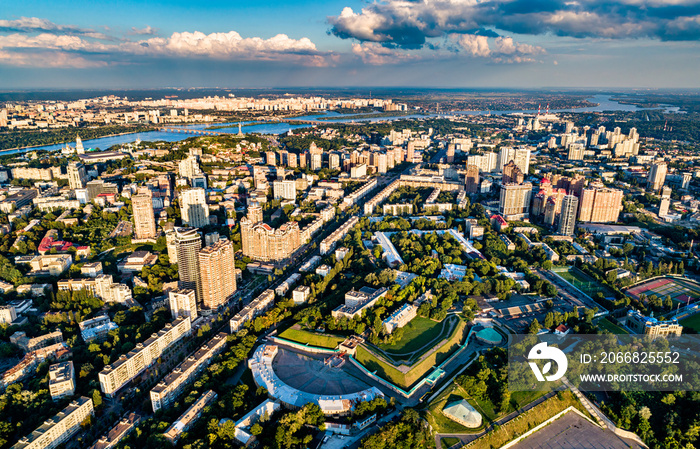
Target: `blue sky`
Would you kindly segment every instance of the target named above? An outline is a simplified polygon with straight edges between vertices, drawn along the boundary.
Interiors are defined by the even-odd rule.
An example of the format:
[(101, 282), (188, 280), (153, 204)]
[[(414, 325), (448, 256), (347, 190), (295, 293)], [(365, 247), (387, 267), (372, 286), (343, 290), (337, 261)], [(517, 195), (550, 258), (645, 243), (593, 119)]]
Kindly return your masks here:
[(373, 86), (462, 87), (700, 87), (700, 0), (386, 0), (366, 2), (352, 0), (243, 2), (239, 1), (89, 1), (79, 2), (35, 0), (0, 1), (0, 89), (32, 88), (123, 87), (209, 86), (214, 87)]

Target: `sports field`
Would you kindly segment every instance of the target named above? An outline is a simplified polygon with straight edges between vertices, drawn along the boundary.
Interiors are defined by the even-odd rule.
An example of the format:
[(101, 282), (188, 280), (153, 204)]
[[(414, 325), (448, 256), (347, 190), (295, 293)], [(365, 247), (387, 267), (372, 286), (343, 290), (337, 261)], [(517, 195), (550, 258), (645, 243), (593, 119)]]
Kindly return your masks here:
[(662, 299), (669, 295), (674, 302), (684, 304), (693, 304), (700, 296), (700, 284), (688, 279), (669, 277), (654, 279), (634, 286), (628, 289), (625, 293), (632, 298), (638, 299), (643, 294), (647, 297), (654, 295)]
[(616, 335), (629, 334), (629, 332), (609, 320), (606, 317), (600, 318), (596, 324), (600, 328), (606, 330), (611, 333)]
[(679, 322), (682, 326), (694, 329), (695, 331), (700, 332), (700, 313), (698, 313), (688, 318), (684, 319)]
[(602, 293), (604, 297), (610, 297), (614, 296), (614, 293), (602, 285), (597, 281), (584, 273), (575, 267), (567, 267), (562, 269), (552, 269), (551, 271), (583, 292), (592, 298), (598, 293)]

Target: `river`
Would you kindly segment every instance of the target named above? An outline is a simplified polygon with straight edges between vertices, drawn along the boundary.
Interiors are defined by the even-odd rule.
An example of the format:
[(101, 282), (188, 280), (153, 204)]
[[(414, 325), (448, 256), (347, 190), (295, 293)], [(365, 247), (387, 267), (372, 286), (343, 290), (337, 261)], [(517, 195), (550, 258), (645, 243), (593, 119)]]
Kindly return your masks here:
[[(83, 141), (84, 148), (105, 150), (114, 145), (120, 145), (133, 142), (137, 140), (146, 141), (164, 141), (171, 142), (183, 140), (194, 136), (191, 134), (156, 131), (133, 133), (104, 137)], [(357, 117), (364, 115), (369, 115), (373, 113), (360, 113), (342, 114), (332, 111), (328, 112), (298, 117), (294, 119), (305, 120), (315, 120), (321, 118), (326, 118), (323, 122), (334, 123), (363, 122), (372, 122), (410, 118), (419, 118), (436, 117), (436, 114), (415, 114), (398, 116), (381, 116)], [(599, 105), (594, 107), (584, 108), (549, 110), (553, 113), (564, 112), (642, 111), (646, 109), (613, 101), (609, 95), (596, 95), (588, 100)], [(286, 122), (258, 124), (254, 121), (242, 122), (244, 133), (281, 134), (291, 130), (310, 127), (310, 124), (292, 125)], [(188, 125), (172, 125), (179, 128), (202, 129), (229, 125), (232, 127), (216, 130), (225, 133), (235, 134), (239, 131), (236, 123), (223, 123)], [(536, 113), (538, 110), (509, 110), (505, 111), (464, 111), (450, 112), (451, 115), (481, 115), (489, 113), (496, 115), (513, 114), (519, 113), (526, 114)], [(0, 151), (0, 155), (14, 154), (37, 150), (59, 151), (65, 144), (52, 145)], [(677, 107), (667, 107), (665, 112), (679, 112)]]

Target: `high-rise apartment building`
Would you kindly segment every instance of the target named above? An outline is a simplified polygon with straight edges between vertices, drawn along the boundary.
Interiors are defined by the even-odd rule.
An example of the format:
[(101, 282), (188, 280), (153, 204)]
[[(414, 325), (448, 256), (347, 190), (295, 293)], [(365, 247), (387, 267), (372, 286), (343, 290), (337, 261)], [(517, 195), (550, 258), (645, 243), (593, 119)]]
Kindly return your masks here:
[(465, 191), (470, 194), (478, 193), (479, 187), (479, 168), (474, 165), (467, 165), (466, 173), (465, 178)]
[(154, 211), (152, 201), (152, 195), (149, 189), (143, 189), (136, 195), (132, 196), (132, 206), (134, 221), (134, 233), (137, 239), (141, 239), (154, 238), (156, 235), (156, 225)]
[(563, 198), (561, 212), (559, 218), (558, 232), (562, 235), (573, 235), (575, 228), (576, 219), (578, 207), (578, 198), (572, 195), (567, 195)]
[(318, 153), (311, 153), (310, 156), (310, 166), (311, 170), (315, 170), (313, 171), (320, 170), (322, 167), (322, 154)]
[(491, 172), (498, 171), (498, 154), (493, 152), (489, 152), (482, 155), (471, 155), (467, 156), (467, 165), (474, 165), (478, 167), (481, 172)]
[(568, 160), (584, 160), (585, 145), (581, 143), (572, 143), (569, 145), (568, 156)]
[(274, 199), (296, 200), (296, 184), (295, 180), (279, 180), (273, 182), (273, 195)]
[(583, 190), (580, 200), (578, 221), (584, 222), (605, 223), (617, 222), (622, 205), (623, 192), (621, 190), (606, 188), (601, 184), (597, 184)]
[(525, 175), (529, 174), (530, 152), (530, 148), (522, 148), (502, 147), (499, 154), (499, 168), (502, 170), (505, 165), (512, 160), (517, 165), (521, 172)]
[(182, 191), (180, 197), (181, 216), (183, 225), (199, 228), (207, 226), (209, 223), (209, 210), (206, 201), (205, 189), (199, 188), (195, 188)]
[(667, 171), (667, 166), (666, 162), (660, 162), (652, 164), (650, 168), (648, 175), (647, 182), (649, 189), (657, 193), (663, 186), (665, 182)]
[(503, 173), (502, 183), (505, 184), (513, 183), (517, 184), (521, 184), (524, 180), (525, 176), (520, 167), (512, 160), (502, 167)]
[(284, 224), (275, 230), (263, 222), (253, 223), (248, 217), (244, 217), (240, 222), (243, 254), (255, 260), (270, 262), (280, 262), (290, 257), (299, 247), (301, 243), (300, 231), (297, 222), (292, 221)]
[(247, 217), (250, 223), (255, 224), (259, 223), (263, 221), (263, 212), (262, 208), (259, 203), (252, 203), (248, 205), (247, 212)]
[(215, 310), (229, 302), (236, 290), (235, 262), (233, 245), (230, 240), (220, 240), (215, 243), (202, 249), (199, 253), (199, 263), (202, 293), (202, 307), (205, 309)]
[(203, 174), (198, 162), (198, 158), (196, 154), (190, 154), (188, 157), (180, 161), (178, 165), (178, 172), (181, 177), (190, 180), (195, 177)]
[(191, 321), (195, 321), (198, 317), (197, 306), (195, 291), (191, 289), (176, 289), (168, 293), (169, 302), (171, 314), (173, 319), (180, 317), (189, 317)]
[(72, 189), (80, 189), (84, 188), (88, 178), (84, 164), (80, 162), (72, 161), (67, 167), (67, 171), (69, 182), (69, 187)]
[(530, 182), (522, 184), (504, 184), (501, 186), (499, 212), (506, 220), (518, 220), (529, 216), (530, 200), (532, 193), (532, 186)]
[(202, 242), (200, 234), (193, 228), (175, 228), (175, 244), (177, 251), (179, 282), (180, 288), (191, 289), (195, 291), (196, 297), (199, 303), (201, 303), (202, 292), (201, 287), (201, 282), (199, 274), (199, 261), (198, 254), (202, 247)]

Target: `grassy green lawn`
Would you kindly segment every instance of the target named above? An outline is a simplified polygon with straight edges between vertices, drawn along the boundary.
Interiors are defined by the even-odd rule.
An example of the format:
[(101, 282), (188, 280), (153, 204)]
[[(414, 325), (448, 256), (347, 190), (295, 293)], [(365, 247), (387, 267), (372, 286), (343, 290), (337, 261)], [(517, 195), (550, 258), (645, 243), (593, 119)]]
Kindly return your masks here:
[(439, 336), (442, 329), (442, 323), (425, 318), (417, 316), (410, 323), (403, 327), (403, 337), (398, 341), (388, 345), (378, 345), (379, 348), (389, 353), (399, 355), (413, 352), (419, 350), (427, 343)]
[(597, 324), (599, 328), (606, 330), (613, 334), (629, 334), (629, 332), (617, 325), (612, 322), (605, 317), (598, 320)]
[(681, 320), (680, 323), (681, 325), (686, 327), (691, 328), (699, 332), (700, 332), (700, 313), (698, 313), (688, 318)]
[(293, 326), (281, 333), (279, 337), (303, 344), (307, 344), (314, 346), (335, 349), (345, 338), (340, 336), (323, 334), (308, 331), (301, 329), (296, 326)]
[(459, 439), (455, 437), (447, 437), (441, 439), (441, 445), (443, 449), (448, 449), (461, 441)]

